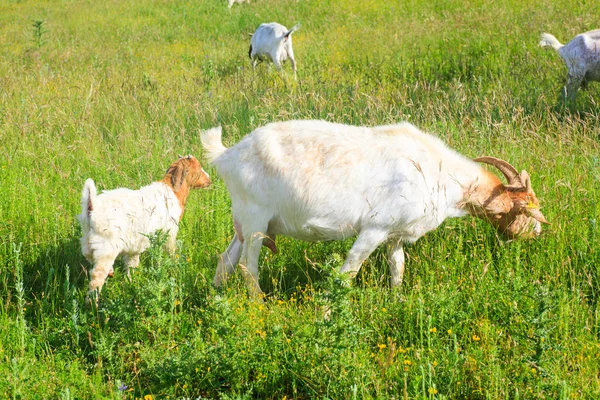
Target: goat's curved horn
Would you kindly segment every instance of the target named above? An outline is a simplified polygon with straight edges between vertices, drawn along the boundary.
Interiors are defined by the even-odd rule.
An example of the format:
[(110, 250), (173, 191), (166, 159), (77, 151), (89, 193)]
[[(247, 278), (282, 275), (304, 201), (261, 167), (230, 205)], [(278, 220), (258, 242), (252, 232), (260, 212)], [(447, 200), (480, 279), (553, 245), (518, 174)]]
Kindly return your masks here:
[(512, 165), (505, 161), (494, 157), (485, 156), (473, 159), (473, 161), (484, 163), (491, 165), (495, 167), (503, 173), (507, 180), (509, 186), (518, 187), (524, 186), (524, 185), (518, 172)]

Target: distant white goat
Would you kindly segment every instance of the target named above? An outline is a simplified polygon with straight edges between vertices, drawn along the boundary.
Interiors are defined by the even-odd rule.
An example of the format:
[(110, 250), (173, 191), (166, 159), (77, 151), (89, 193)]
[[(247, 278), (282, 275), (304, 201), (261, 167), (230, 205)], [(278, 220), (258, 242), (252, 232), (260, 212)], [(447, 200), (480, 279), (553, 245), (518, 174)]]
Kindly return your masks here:
[(89, 290), (86, 300), (90, 302), (90, 296), (99, 293), (107, 277), (112, 275), (114, 262), (118, 256), (123, 255), (125, 263), (125, 272), (129, 277), (129, 268), (139, 265), (139, 256), (150, 246), (149, 235), (161, 230), (168, 233), (166, 248), (172, 255), (175, 250), (179, 222), (182, 216), (190, 189), (210, 186), (210, 177), (202, 168), (198, 160), (192, 156), (188, 155), (171, 164), (162, 180), (136, 190), (121, 188), (104, 192), (98, 196), (93, 179), (87, 179), (83, 188), (81, 204), (82, 210), (78, 216), (82, 229), (83, 235), (81, 239), (82, 253), (93, 266), (89, 273)]
[(228, 0), (228, 8), (230, 8), (232, 7), (234, 3), (242, 4), (243, 3), (250, 3), (250, 0)]
[(306, 241), (338, 240), (358, 235), (340, 271), (355, 276), (365, 259), (382, 243), (388, 243), (392, 285), (400, 285), (404, 270), (403, 242), (414, 242), (426, 233), (436, 228), (448, 217), (457, 217), (469, 214), (485, 219), (509, 237), (537, 236), (541, 231), (541, 222), (545, 222), (526, 171), (519, 173), (507, 162), (491, 157), (483, 157), (473, 160), (495, 166), (504, 174), (508, 181), (506, 186), (494, 174), (445, 146), (442, 141), (421, 131), (409, 123), (374, 127), (358, 127), (319, 121), (290, 121), (269, 124), (257, 129), (231, 148), (225, 148), (221, 143), (221, 127), (202, 132), (201, 140), (209, 160), (223, 179), (231, 196), (235, 235), (229, 247), (220, 257), (214, 281), (216, 287), (228, 278), (239, 260), (248, 287), (255, 294), (262, 294), (258, 281), (258, 259), (262, 243), (275, 251), (275, 235), (283, 235)]
[(284, 25), (273, 22), (271, 23), (263, 23), (258, 27), (252, 36), (249, 51), (249, 56), (253, 62), (253, 67), (255, 67), (258, 61), (271, 60), (278, 71), (282, 71), (282, 63), (289, 57), (295, 77), (296, 77), (296, 65), (292, 45), (292, 39), (291, 35), (294, 31), (298, 30), (300, 26), (296, 25), (288, 31)]
[(563, 59), (568, 69), (568, 77), (564, 95), (571, 100), (575, 99), (577, 91), (580, 87), (586, 88), (588, 81), (600, 81), (600, 30), (594, 30), (578, 35), (566, 45), (562, 45), (553, 35), (544, 32), (541, 37), (540, 46), (545, 47), (553, 47), (560, 55)]

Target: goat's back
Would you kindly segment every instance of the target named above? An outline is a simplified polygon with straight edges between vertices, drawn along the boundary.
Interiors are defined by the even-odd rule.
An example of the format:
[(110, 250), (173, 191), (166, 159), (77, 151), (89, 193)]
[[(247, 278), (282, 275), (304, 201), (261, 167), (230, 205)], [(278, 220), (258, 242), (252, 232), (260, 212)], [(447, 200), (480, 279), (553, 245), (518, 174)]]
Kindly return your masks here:
[(592, 80), (600, 80), (600, 30), (592, 30), (578, 35), (568, 43), (559, 49), (559, 53), (566, 63), (569, 69), (581, 70), (588, 75), (586, 78)]
[(251, 41), (252, 48), (255, 52), (259, 51), (261, 52), (268, 51), (272, 48), (279, 46), (283, 39), (285, 33), (288, 31), (286, 27), (278, 23), (273, 22), (271, 23), (263, 23), (258, 27), (252, 36)]
[[(225, 182), (230, 193), (235, 215), (236, 208), (252, 203), (277, 215), (279, 227), (270, 227), (269, 231), (306, 239), (311, 239), (295, 233), (310, 220), (319, 220), (322, 226), (334, 227), (340, 232), (339, 226), (347, 225), (355, 229), (370, 217), (407, 225), (414, 219), (422, 218), (433, 201), (443, 209), (447, 203), (458, 201), (463, 192), (450, 175), (472, 174), (473, 163), (449, 149), (436, 137), (423, 133), (409, 123), (369, 128), (318, 121), (290, 121), (270, 124), (257, 129), (215, 159), (214, 164)], [(440, 204), (431, 196), (443, 185), (445, 192)], [(447, 216), (443, 210), (441, 220)]]

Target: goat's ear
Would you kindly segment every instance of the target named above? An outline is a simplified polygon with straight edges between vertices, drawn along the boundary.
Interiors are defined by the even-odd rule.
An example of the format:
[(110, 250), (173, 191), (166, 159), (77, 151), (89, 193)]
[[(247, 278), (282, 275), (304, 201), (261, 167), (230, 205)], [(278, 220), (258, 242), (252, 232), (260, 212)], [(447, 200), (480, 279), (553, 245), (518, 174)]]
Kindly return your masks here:
[(545, 218), (538, 207), (534, 208), (528, 208), (527, 211), (528, 215), (529, 215), (536, 220), (542, 223), (546, 224), (550, 224)]
[(171, 174), (171, 184), (175, 192), (179, 191), (188, 173), (188, 166), (181, 162), (178, 162), (171, 166), (167, 172)]

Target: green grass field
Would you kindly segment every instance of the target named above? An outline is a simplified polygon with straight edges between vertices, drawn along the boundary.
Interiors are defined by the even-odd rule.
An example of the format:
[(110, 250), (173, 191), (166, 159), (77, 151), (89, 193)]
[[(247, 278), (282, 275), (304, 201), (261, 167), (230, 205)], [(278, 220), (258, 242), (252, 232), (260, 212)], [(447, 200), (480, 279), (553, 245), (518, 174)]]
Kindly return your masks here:
[[(513, 1), (255, 0), (228, 10), (226, 0), (175, 1), (0, 1), (0, 397), (9, 399), (322, 398), (535, 399), (600, 398), (600, 84), (591, 84), (572, 105), (564, 105), (559, 95), (566, 76), (566, 68), (556, 52), (538, 47), (540, 32), (551, 32), (564, 44), (578, 33), (598, 27), (599, 9), (589, 1)], [(181, 226), (177, 256), (170, 259), (158, 245), (147, 251), (129, 283), (118, 265), (103, 291), (98, 311), (84, 307), (88, 264), (80, 253), (79, 202), (84, 179), (92, 177), (99, 189), (137, 188), (159, 179), (178, 154), (202, 155), (198, 131), (221, 124), (228, 146), (265, 122), (310, 118), (364, 125), (382, 124), (406, 120), (437, 135), (465, 156), (496, 155), (527, 171), (550, 225), (536, 241), (505, 241), (487, 223), (471, 218), (449, 221), (408, 248), (405, 281), (400, 289), (390, 289), (384, 250), (374, 252), (351, 287), (340, 286), (336, 274), (352, 242), (310, 244), (278, 237), (279, 255), (261, 254), (261, 285), (269, 295), (264, 305), (249, 298), (239, 273), (222, 289), (211, 286), (218, 257), (233, 236), (228, 193), (212, 168), (213, 189), (191, 193)], [(261, 22), (302, 23), (302, 29), (293, 35), (299, 80), (294, 81), (288, 63), (282, 76), (264, 64), (253, 71), (247, 55), (249, 35)], [(330, 319), (323, 318), (324, 307), (331, 307)]]

